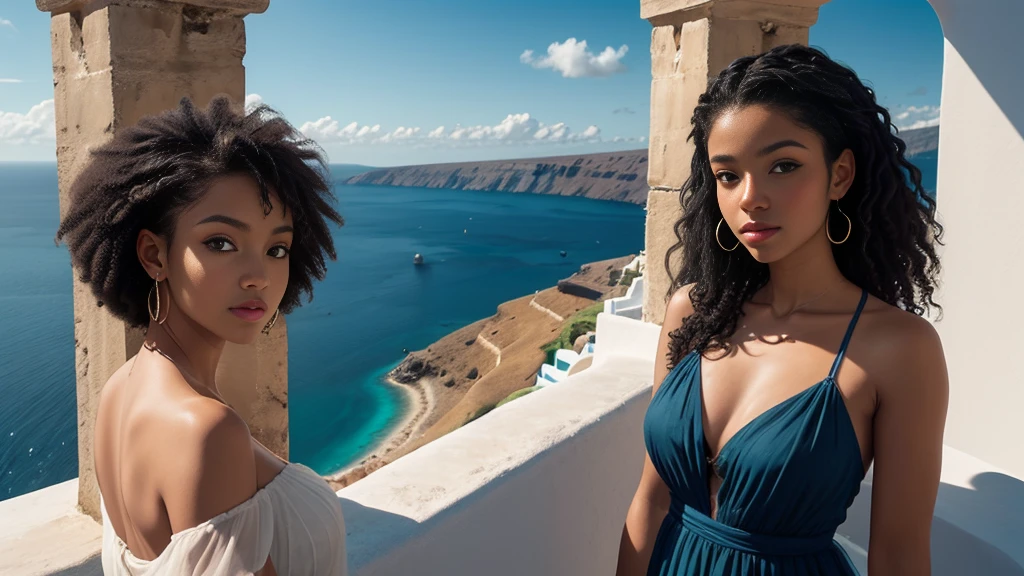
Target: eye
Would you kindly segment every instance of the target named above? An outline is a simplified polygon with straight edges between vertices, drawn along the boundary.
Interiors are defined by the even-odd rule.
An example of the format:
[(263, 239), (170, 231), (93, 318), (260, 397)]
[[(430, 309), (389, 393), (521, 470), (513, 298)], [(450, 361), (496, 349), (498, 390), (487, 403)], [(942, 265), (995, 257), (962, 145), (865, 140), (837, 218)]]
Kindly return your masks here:
[(281, 259), (285, 258), (289, 255), (290, 251), (287, 246), (280, 245), (272, 247), (267, 253), (272, 257), (277, 259)]
[(730, 183), (735, 182), (739, 178), (734, 174), (730, 172), (722, 171), (715, 174), (716, 179), (721, 182), (726, 183)]
[(219, 237), (217, 238), (213, 238), (204, 242), (205, 245), (211, 250), (217, 252), (224, 252), (231, 251), (236, 249), (232, 242), (225, 238)]
[(802, 165), (791, 161), (782, 161), (773, 166), (770, 172), (773, 173), (788, 173), (794, 171)]

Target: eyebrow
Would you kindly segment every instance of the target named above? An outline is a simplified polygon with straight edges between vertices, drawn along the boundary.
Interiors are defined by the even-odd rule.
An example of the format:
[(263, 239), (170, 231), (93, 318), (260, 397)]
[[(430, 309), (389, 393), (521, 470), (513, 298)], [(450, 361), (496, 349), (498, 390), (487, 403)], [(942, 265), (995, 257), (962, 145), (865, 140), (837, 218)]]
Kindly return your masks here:
[[(780, 149), (788, 147), (798, 147), (806, 150), (808, 148), (796, 140), (781, 140), (783, 141), (776, 142), (765, 147), (758, 152), (758, 156), (761, 157), (765, 156)], [(710, 157), (710, 162), (715, 163), (725, 163), (735, 161), (735, 157), (727, 154), (721, 154)]]
[(211, 215), (197, 223), (197, 226), (203, 224), (216, 222), (225, 224), (246, 232), (248, 232), (251, 228), (249, 225), (239, 220), (223, 215)]
[[(228, 225), (245, 232), (251, 231), (251, 227), (247, 224), (239, 220), (223, 215), (211, 215), (197, 223), (197, 226), (208, 223), (222, 223)], [(294, 232), (294, 228), (289, 225), (284, 225), (276, 227), (272, 232), (272, 235)]]

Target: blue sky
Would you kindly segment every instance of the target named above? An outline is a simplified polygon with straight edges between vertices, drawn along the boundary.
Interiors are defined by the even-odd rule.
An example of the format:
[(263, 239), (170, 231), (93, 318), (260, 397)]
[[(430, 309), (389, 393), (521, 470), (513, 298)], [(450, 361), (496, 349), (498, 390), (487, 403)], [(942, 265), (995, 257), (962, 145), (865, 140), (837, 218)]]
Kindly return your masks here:
[[(520, 0), (513, 2), (466, 0), (272, 0), (266, 13), (247, 17), (247, 95), (271, 105), (323, 145), (332, 162), (380, 166), (582, 153), (645, 147), (649, 121), (651, 24), (639, 18), (639, 0)], [(811, 43), (854, 68), (872, 86), (903, 127), (937, 122), (940, 97), (943, 42), (940, 25), (926, 0), (835, 0), (821, 7), (818, 24), (811, 29)], [(48, 15), (38, 12), (30, 0), (5, 1), (0, 4), (0, 53), (18, 55), (0, 59), (0, 160), (52, 160), (54, 156), (52, 75)]]

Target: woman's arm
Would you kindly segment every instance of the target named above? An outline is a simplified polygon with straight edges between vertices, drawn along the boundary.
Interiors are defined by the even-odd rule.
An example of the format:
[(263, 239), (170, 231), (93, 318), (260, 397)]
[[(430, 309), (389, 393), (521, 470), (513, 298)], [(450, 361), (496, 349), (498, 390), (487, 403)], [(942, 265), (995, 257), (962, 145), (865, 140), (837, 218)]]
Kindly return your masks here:
[[(641, 576), (646, 575), (658, 531), (668, 512), (670, 501), (669, 489), (655, 469), (649, 456), (645, 454), (645, 461), (640, 482), (627, 514), (621, 538), (616, 576)], [(669, 351), (670, 333), (679, 328), (685, 318), (694, 312), (689, 296), (690, 286), (685, 286), (675, 293), (668, 304), (658, 344), (658, 354), (656, 358), (652, 398), (669, 372), (667, 356)]]
[(878, 388), (878, 405), (874, 420), (874, 468), (868, 565), (870, 576), (926, 576), (931, 574), (930, 555), (930, 531), (940, 476), (944, 429), (948, 399), (948, 379), (941, 342), (933, 327), (924, 319), (900, 313), (901, 318), (886, 337), (892, 352), (885, 363)]
[(670, 497), (668, 489), (654, 468), (649, 457), (645, 457), (645, 462), (639, 487), (630, 505), (621, 537), (616, 576), (642, 576), (646, 575), (659, 529), (669, 509)]

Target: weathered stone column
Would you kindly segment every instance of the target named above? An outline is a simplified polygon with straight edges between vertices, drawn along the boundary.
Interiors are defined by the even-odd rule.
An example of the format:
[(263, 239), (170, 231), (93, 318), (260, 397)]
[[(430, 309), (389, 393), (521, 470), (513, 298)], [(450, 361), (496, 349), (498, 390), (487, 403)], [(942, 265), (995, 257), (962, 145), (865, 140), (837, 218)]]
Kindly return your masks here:
[[(88, 151), (108, 140), (118, 130), (137, 122), (141, 117), (175, 107), (187, 95), (203, 108), (217, 94), (226, 94), (242, 107), (245, 95), (245, 72), (242, 62), (245, 51), (244, 15), (266, 11), (270, 0), (36, 0), (39, 10), (50, 12), (54, 82), (60, 212), (67, 212), (69, 187), (88, 161)], [(99, 390), (112, 373), (141, 347), (142, 332), (129, 329), (98, 306), (88, 289), (75, 279), (74, 284), (79, 460), (79, 505), (85, 513), (99, 519), (99, 501), (93, 463), (93, 435)], [(287, 394), (287, 341), (285, 325), (279, 320), (272, 334), (249, 347), (228, 346), (218, 372), (225, 396), (247, 421), (256, 438), (277, 453), (287, 458), (288, 444)]]
[[(689, 175), (693, 146), (686, 140), (691, 128), (690, 120), (698, 98), (707, 88), (709, 78), (717, 74), (736, 58), (761, 53), (779, 45), (795, 43), (807, 44), (809, 27), (816, 22), (819, 8), (826, 0), (641, 0), (641, 16), (654, 26), (651, 42), (652, 71), (648, 182), (650, 189), (647, 206), (646, 245), (647, 260), (643, 312), (643, 320), (662, 324), (671, 281), (664, 264), (665, 255), (676, 240), (674, 225), (681, 215), (679, 192)], [(673, 271), (680, 269), (677, 261)]]

